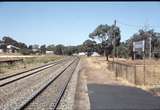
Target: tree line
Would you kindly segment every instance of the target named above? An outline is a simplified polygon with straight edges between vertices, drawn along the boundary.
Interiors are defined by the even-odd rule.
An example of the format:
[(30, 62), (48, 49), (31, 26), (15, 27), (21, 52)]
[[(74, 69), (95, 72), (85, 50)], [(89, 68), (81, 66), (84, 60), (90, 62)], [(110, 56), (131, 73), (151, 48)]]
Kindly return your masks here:
[(108, 60), (108, 56), (113, 57), (113, 55), (117, 57), (126, 58), (133, 57), (133, 42), (136, 41), (145, 40), (145, 53), (147, 58), (149, 55), (149, 38), (151, 38), (151, 52), (154, 53), (153, 56), (159, 58), (160, 58), (160, 33), (154, 31), (153, 29), (147, 30), (140, 29), (137, 33), (133, 34), (128, 40), (121, 42), (121, 31), (119, 27), (115, 24), (111, 25), (105, 24), (101, 24), (96, 27), (92, 32), (88, 34), (88, 39), (84, 41), (81, 45), (73, 46), (65, 46), (62, 44), (55, 45), (53, 44), (46, 46), (45, 44), (40, 46), (36, 44), (27, 46), (25, 43), (19, 42), (8, 36), (4, 36), (0, 41), (2, 44), (2, 41), (5, 45), (1, 45), (0, 49), (1, 48), (6, 49), (6, 45), (12, 45), (20, 48), (19, 52), (23, 54), (34, 54), (36, 53), (41, 54), (45, 54), (47, 50), (48, 51), (54, 51), (54, 54), (61, 55), (73, 55), (74, 53), (85, 52), (86, 52), (89, 57), (93, 52), (96, 52), (102, 55), (106, 56), (106, 60)]

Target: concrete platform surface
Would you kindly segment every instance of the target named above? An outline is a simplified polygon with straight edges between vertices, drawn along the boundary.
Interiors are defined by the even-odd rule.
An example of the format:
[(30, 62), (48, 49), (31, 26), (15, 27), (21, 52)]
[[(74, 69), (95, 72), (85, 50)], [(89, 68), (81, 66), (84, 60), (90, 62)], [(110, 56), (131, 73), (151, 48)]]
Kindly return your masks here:
[(151, 95), (151, 94), (142, 90), (141, 89), (127, 86), (114, 85), (100, 84), (88, 84), (88, 88), (90, 101), (91, 107), (92, 110), (160, 110), (160, 97)]

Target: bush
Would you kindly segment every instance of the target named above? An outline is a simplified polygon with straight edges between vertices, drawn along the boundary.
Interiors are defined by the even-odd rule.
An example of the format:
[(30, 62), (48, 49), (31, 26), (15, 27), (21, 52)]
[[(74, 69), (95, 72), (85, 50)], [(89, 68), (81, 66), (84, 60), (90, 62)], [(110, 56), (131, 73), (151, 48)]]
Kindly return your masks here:
[(32, 50), (26, 49), (22, 49), (21, 48), (20, 53), (24, 55), (29, 55), (33, 53)]

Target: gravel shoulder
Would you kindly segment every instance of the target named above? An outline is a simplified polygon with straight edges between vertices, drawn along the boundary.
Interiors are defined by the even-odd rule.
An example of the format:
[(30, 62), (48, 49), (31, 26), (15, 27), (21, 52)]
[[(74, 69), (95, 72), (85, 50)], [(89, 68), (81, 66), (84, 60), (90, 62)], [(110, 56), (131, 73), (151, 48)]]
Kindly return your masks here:
[(78, 77), (79, 72), (81, 64), (80, 62), (82, 61), (80, 60), (77, 65), (74, 71), (71, 79), (63, 96), (60, 102), (60, 104), (59, 104), (57, 109), (60, 110), (73, 110), (74, 109), (75, 97), (77, 87)]
[(76, 93), (75, 97), (74, 110), (89, 110), (90, 108), (90, 103), (88, 94), (87, 81), (85, 74), (84, 67), (84, 61), (83, 57), (80, 61), (80, 68), (78, 76), (77, 85)]

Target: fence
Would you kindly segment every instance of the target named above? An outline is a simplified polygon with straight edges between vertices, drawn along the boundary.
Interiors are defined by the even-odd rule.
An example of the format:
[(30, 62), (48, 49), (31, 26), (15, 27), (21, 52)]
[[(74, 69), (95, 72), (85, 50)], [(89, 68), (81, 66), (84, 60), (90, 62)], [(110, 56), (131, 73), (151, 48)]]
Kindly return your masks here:
[(6, 60), (0, 60), (0, 73), (3, 73), (3, 70), (7, 68), (9, 68), (15, 64), (18, 63), (22, 63), (23, 61), (23, 59), (10, 59)]
[(0, 64), (7, 63), (8, 64), (12, 64), (18, 62), (23, 62), (23, 59), (15, 59), (11, 60), (4, 60), (0, 61)]
[(127, 80), (132, 83), (136, 84), (137, 85), (143, 85), (141, 84), (148, 85), (153, 85), (160, 84), (160, 65), (140, 65), (126, 64), (118, 62), (111, 62), (111, 60), (108, 64), (108, 69), (115, 72), (115, 76), (118, 77), (120, 77)]

